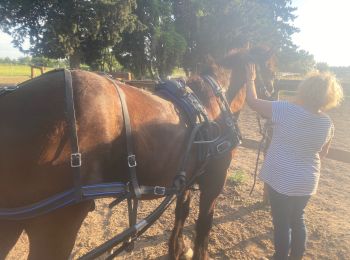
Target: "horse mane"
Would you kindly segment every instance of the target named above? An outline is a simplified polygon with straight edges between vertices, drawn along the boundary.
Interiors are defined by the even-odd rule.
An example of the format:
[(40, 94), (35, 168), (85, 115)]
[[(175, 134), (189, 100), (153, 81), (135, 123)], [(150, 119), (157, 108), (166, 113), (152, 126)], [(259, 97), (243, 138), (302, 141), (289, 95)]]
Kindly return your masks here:
[(222, 66), (218, 65), (218, 64), (211, 55), (207, 55), (204, 59), (203, 62), (199, 63), (198, 73), (191, 75), (191, 77), (187, 80), (188, 86), (192, 88), (195, 91), (206, 91), (207, 88), (202, 84), (204, 83), (201, 77), (201, 75), (207, 75), (212, 77), (217, 80), (221, 87), (225, 90), (228, 88), (230, 80), (230, 71)]
[[(237, 69), (235, 68), (243, 67), (244, 69), (244, 64), (248, 64), (248, 60), (245, 49), (233, 49), (222, 59), (216, 62), (213, 57), (209, 55), (206, 56), (201, 63), (198, 64), (198, 72), (192, 75), (187, 81), (187, 85), (198, 95), (201, 100), (208, 100), (213, 94), (206, 82), (205, 83), (200, 75), (207, 75), (213, 77), (219, 84), (226, 93), (233, 97), (235, 93), (239, 91), (240, 88), (236, 86), (231, 86), (232, 80), (232, 76), (239, 80), (242, 76), (241, 73), (235, 73)], [(244, 75), (242, 79), (245, 79), (245, 73)]]
[(232, 101), (244, 86), (246, 79), (246, 74), (245, 67), (250, 63), (258, 64), (261, 66), (274, 68), (275, 60), (272, 50), (270, 48), (263, 46), (259, 46), (251, 48), (240, 48), (232, 49), (222, 58), (217, 61), (211, 56), (207, 55), (202, 62), (198, 64), (198, 73), (194, 74), (187, 80), (187, 84), (198, 96), (202, 101), (209, 100), (213, 95), (212, 91), (201, 77), (201, 75), (207, 75), (212, 77), (217, 80), (217, 81), (225, 92), (229, 103)]

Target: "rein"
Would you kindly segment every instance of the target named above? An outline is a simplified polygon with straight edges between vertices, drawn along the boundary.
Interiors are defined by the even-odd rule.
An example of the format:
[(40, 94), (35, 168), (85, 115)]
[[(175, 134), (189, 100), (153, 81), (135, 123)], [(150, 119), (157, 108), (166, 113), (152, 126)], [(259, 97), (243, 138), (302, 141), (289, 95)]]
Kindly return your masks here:
[[(260, 133), (262, 137), (260, 141), (258, 146), (257, 157), (255, 165), (254, 174), (254, 179), (252, 187), (249, 194), (251, 196), (254, 190), (256, 184), (258, 172), (258, 167), (260, 159), (260, 155), (263, 150), (264, 155), (265, 154), (268, 148), (271, 141), (272, 135), (271, 137), (272, 129), (272, 124), (271, 120), (266, 120), (263, 127), (262, 128), (261, 120), (261, 116), (257, 114), (257, 120), (259, 128), (259, 133)], [(259, 65), (256, 65), (257, 73), (257, 77), (262, 84), (259, 84), (260, 87), (258, 89), (260, 95), (263, 94), (264, 96), (263, 98), (271, 101), (278, 100), (278, 94), (279, 93), (274, 90), (272, 92), (268, 91), (268, 90), (262, 78)]]
[(263, 153), (265, 154), (268, 148), (269, 144), (271, 140), (271, 136), (269, 134), (269, 130), (272, 129), (272, 125), (270, 120), (266, 120), (265, 124), (264, 122), (264, 126), (262, 129), (261, 123), (259, 115), (257, 118), (259, 127), (259, 132), (262, 136), (262, 137), (259, 143), (258, 148), (257, 157), (255, 165), (254, 174), (254, 179), (252, 187), (249, 194), (251, 196), (254, 190), (256, 183), (258, 170), (258, 166), (259, 164), (261, 151), (265, 152)]

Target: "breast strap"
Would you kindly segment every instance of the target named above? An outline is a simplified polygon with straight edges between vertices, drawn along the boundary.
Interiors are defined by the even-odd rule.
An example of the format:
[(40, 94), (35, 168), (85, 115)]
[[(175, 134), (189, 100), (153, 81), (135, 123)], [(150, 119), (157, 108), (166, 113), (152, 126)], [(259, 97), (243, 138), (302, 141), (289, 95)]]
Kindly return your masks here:
[(124, 122), (126, 138), (127, 158), (128, 167), (129, 171), (129, 175), (131, 182), (134, 194), (137, 199), (141, 198), (142, 193), (141, 191), (137, 180), (136, 169), (137, 164), (136, 157), (135, 153), (133, 152), (134, 150), (132, 138), (132, 133), (129, 113), (127, 105), (125, 98), (125, 96), (119, 85), (112, 79), (108, 77), (104, 77), (107, 79), (114, 85), (117, 92), (120, 100), (121, 102), (122, 111)]

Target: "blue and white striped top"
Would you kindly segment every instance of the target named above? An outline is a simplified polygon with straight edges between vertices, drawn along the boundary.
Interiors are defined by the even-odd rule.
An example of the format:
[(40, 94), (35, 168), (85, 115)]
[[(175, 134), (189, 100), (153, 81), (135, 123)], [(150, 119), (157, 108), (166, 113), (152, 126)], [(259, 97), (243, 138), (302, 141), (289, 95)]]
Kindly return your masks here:
[(260, 179), (262, 180), (278, 192), (290, 196), (302, 196), (315, 194), (317, 189), (320, 173), (320, 160), (319, 153), (324, 145), (330, 140), (334, 133), (334, 126), (331, 119), (326, 114), (314, 114), (295, 104), (285, 101), (276, 101), (272, 103), (272, 113), (273, 137), (260, 173)]

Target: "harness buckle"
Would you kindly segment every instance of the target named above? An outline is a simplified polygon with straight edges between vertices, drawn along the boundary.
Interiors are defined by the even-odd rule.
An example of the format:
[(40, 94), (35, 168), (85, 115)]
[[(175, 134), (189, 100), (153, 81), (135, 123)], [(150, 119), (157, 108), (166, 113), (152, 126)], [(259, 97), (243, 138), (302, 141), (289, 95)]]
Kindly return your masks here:
[(155, 195), (159, 195), (161, 196), (165, 195), (166, 189), (165, 187), (157, 186), (155, 186), (153, 191)]
[(220, 154), (225, 152), (229, 150), (231, 146), (231, 142), (227, 141), (225, 141), (223, 142), (219, 144), (218, 144), (216, 148), (218, 153)]
[(127, 158), (129, 168), (131, 168), (136, 167), (137, 163), (136, 161), (136, 157), (133, 153), (131, 156), (130, 154)]
[(218, 86), (216, 86), (215, 89), (215, 96), (220, 97), (222, 94), (222, 89)]
[(71, 155), (71, 167), (81, 167), (82, 163), (81, 157), (81, 153), (74, 153), (72, 154)]
[(229, 117), (226, 117), (226, 121), (225, 119), (226, 123), (226, 124), (228, 127), (232, 127), (234, 124), (233, 120)]

